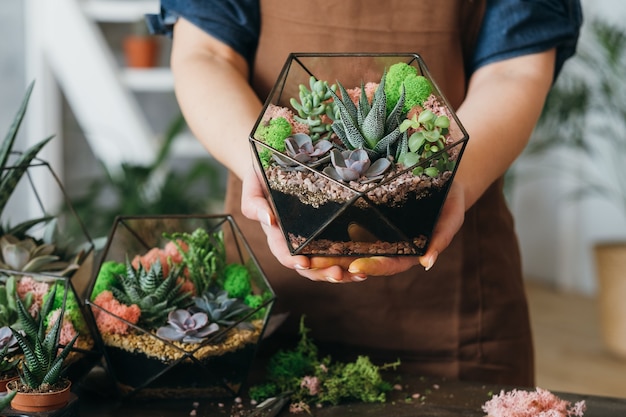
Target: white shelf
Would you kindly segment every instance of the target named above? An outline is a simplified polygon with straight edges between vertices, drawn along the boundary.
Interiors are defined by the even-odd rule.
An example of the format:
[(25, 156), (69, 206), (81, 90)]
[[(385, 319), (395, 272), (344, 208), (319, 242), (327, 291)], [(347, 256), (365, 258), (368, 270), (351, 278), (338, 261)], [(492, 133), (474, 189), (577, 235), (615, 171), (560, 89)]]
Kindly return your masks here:
[(158, 14), (160, 10), (160, 4), (158, 0), (87, 0), (82, 3), (82, 7), (85, 14), (94, 21), (114, 23), (127, 23), (134, 22), (141, 19), (146, 14), (153, 13)]
[(126, 68), (122, 69), (121, 75), (123, 83), (130, 89), (136, 92), (173, 92), (174, 84), (172, 73), (168, 67), (159, 67), (157, 68), (140, 69), (132, 68)]

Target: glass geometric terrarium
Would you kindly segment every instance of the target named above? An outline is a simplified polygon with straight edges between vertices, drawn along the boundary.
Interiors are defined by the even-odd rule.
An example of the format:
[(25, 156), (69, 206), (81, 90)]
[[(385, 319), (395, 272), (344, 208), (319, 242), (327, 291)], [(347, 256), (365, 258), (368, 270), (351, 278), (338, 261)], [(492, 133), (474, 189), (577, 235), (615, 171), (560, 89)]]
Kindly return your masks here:
[(247, 377), (265, 328), (275, 298), (274, 293), (235, 222), (230, 215), (124, 216), (116, 219), (92, 282), (88, 303), (99, 331), (107, 370), (122, 398), (209, 398), (228, 397), (237, 394)]
[[(65, 376), (74, 381), (82, 379), (102, 356), (96, 348), (95, 326), (85, 317), (83, 298), (92, 273), (94, 246), (80, 220), (75, 214), (58, 178), (47, 163), (36, 158), (24, 166), (16, 162), (22, 154), (15, 152), (10, 154), (5, 164), (0, 170), (2, 196), (0, 200), (0, 327), (20, 327), (16, 307), (16, 297), (20, 298), (32, 314), (36, 313), (53, 288), (57, 288), (52, 313), (57, 316), (45, 318), (47, 323), (54, 323), (64, 301), (66, 307), (63, 319), (63, 331), (59, 342), (62, 346), (71, 339), (70, 335), (78, 334), (70, 354), (63, 363), (66, 367)], [(41, 191), (44, 187), (47, 195), (56, 195), (56, 199), (43, 198)]]
[(256, 170), (292, 254), (333, 256), (404, 255), (421, 255), (425, 252), (469, 136), (430, 75), (421, 57), (415, 54), (321, 54), (299, 53), (289, 56), (250, 136)]

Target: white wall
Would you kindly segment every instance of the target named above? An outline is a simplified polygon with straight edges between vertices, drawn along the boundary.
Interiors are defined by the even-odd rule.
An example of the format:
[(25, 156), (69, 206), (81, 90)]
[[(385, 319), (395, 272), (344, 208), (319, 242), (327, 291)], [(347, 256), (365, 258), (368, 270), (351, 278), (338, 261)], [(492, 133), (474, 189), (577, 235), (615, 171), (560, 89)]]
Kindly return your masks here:
[[(596, 199), (590, 199), (580, 202), (564, 198), (564, 187), (568, 182), (558, 178), (552, 178), (537, 182), (519, 182), (513, 186), (511, 204), (516, 220), (522, 251), (524, 269), (527, 277), (549, 283), (560, 289), (594, 295), (596, 291), (595, 267), (592, 250), (594, 243), (603, 241), (626, 240), (626, 215), (615, 207), (604, 201)], [(600, 17), (612, 23), (626, 28), (626, 0), (583, 0), (584, 23), (582, 41), (584, 41), (586, 25), (595, 17)], [(531, 169), (523, 158), (515, 166)]]

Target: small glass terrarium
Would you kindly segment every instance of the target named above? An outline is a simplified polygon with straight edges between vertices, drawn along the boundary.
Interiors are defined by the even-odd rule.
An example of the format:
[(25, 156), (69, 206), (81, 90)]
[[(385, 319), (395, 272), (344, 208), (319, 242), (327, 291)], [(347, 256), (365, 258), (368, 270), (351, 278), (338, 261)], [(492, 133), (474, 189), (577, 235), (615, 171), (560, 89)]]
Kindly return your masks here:
[(227, 215), (203, 216), (168, 216), (150, 217), (117, 217), (91, 286), (88, 302), (101, 338), (107, 369), (122, 397), (216, 398), (236, 395), (247, 377), (267, 322), (274, 299), (274, 293), (232, 217)]
[(302, 54), (290, 54), (249, 138), (258, 174), (292, 254), (332, 256), (421, 255), (425, 252), (469, 136), (430, 75), (421, 57), (415, 54)]

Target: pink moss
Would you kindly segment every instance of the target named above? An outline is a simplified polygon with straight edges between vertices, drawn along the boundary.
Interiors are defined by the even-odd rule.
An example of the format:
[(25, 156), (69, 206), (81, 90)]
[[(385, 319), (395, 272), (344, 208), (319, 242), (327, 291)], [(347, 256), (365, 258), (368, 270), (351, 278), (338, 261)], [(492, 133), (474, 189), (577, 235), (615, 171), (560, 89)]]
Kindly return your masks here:
[(585, 402), (581, 401), (572, 405), (570, 402), (560, 399), (549, 391), (537, 387), (535, 391), (514, 390), (507, 392), (503, 390), (497, 395), (483, 405), (482, 410), (487, 413), (489, 417), (582, 417), (586, 407)]
[[(59, 338), (59, 343), (65, 345), (69, 343), (73, 339), (77, 332), (73, 325), (71, 321), (68, 317), (64, 317)], [(48, 330), (55, 324), (59, 317), (61, 309), (57, 309), (50, 314), (48, 324)]]
[(122, 304), (114, 298), (112, 292), (105, 290), (98, 295), (93, 302), (97, 305), (111, 313), (109, 314), (96, 307), (92, 308), (98, 329), (103, 333), (114, 334), (128, 334), (130, 326), (116, 317), (119, 317), (131, 323), (136, 324), (140, 318), (141, 312), (139, 308), (136, 304), (129, 306)]
[(262, 121), (266, 122), (274, 118), (281, 117), (285, 118), (290, 124), (292, 128), (292, 133), (309, 133), (309, 126), (303, 123), (296, 121), (294, 117), (294, 113), (289, 109), (285, 107), (275, 106), (277, 105), (270, 104), (267, 108), (265, 113), (264, 113)]
[(16, 283), (16, 290), (17, 294), (21, 300), (24, 300), (28, 293), (33, 293), (33, 304), (30, 306), (29, 311), (34, 317), (37, 314), (43, 304), (43, 298), (48, 292), (50, 288), (49, 284), (45, 282), (40, 282), (29, 276), (24, 276)]

